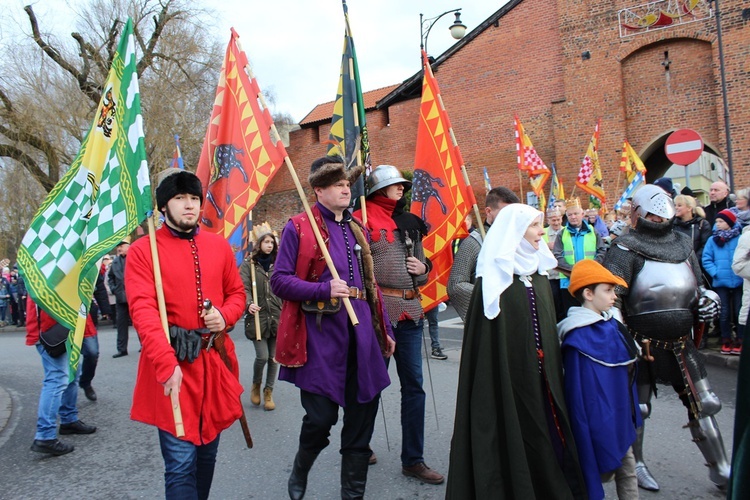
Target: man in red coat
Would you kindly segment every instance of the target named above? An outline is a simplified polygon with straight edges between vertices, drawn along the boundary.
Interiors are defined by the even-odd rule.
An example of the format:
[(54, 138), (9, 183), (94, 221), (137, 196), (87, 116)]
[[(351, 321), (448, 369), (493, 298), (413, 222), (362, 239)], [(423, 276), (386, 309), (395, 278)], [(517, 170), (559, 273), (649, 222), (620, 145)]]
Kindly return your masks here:
[[(203, 197), (200, 180), (189, 171), (170, 169), (160, 174), (155, 193), (158, 208), (165, 216), (165, 224), (156, 234), (158, 252), (162, 260), (161, 270), (171, 342), (168, 341), (160, 320), (155, 288), (153, 265), (148, 238), (140, 238), (130, 247), (125, 277), (132, 320), (143, 345), (135, 387), (131, 419), (158, 427), (161, 449), (165, 464), (165, 482), (166, 498), (208, 498), (213, 476), (220, 434), (242, 415), (240, 396), (244, 388), (240, 385), (235, 346), (225, 331), (241, 318), (245, 307), (245, 293), (229, 243), (218, 235), (200, 231), (198, 224)], [(185, 436), (177, 438), (169, 393), (179, 393)], [(233, 369), (227, 367), (211, 341), (213, 333), (224, 336), (226, 352)], [(205, 299), (212, 300), (213, 306), (209, 311), (202, 308)]]

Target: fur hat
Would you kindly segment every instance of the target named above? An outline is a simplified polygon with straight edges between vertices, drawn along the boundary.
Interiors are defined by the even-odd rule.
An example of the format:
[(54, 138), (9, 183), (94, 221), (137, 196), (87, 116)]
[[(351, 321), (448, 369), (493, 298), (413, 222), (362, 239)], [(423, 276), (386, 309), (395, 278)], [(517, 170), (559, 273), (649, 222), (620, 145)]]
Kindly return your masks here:
[(736, 224), (737, 218), (735, 214), (729, 209), (724, 209), (719, 212), (716, 216), (717, 219), (722, 219), (728, 224), (731, 229)]
[(155, 194), (158, 209), (162, 210), (173, 197), (179, 194), (191, 194), (199, 197), (201, 206), (203, 203), (203, 192), (201, 182), (195, 174), (189, 171), (175, 168), (168, 168), (157, 174), (157, 180)]
[(585, 287), (603, 283), (623, 286), (627, 288), (627, 283), (621, 278), (613, 274), (593, 259), (584, 259), (575, 264), (572, 269), (570, 277), (570, 281), (568, 289), (571, 295), (575, 295), (577, 291)]
[(308, 177), (308, 182), (312, 188), (320, 187), (323, 188), (330, 186), (342, 180), (349, 180), (350, 184), (354, 184), (361, 174), (363, 169), (361, 166), (353, 166), (347, 170), (343, 161), (340, 157), (326, 156), (313, 161), (310, 168), (310, 173)]

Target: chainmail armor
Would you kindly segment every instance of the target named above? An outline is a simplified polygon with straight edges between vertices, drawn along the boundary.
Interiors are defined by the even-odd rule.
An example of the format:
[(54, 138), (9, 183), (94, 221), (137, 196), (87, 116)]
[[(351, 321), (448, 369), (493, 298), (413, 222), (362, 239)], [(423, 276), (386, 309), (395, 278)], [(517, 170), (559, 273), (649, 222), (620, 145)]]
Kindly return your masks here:
[(476, 278), (475, 274), (477, 261), (481, 248), (481, 243), (472, 236), (468, 236), (460, 244), (458, 250), (455, 255), (447, 286), (447, 292), (453, 306), (463, 321), (465, 321)]
[[(372, 241), (370, 245), (374, 263), (375, 277), (380, 287), (404, 290), (409, 290), (427, 284), (428, 274), (414, 277), (408, 273), (406, 267), (407, 249), (401, 239), (400, 230), (392, 231), (395, 237), (393, 242), (389, 242), (386, 237), (385, 230), (381, 230), (381, 238), (377, 241)], [(383, 299), (391, 324), (395, 327), (399, 320), (410, 319), (416, 323), (424, 315), (419, 298), (408, 300), (397, 297), (384, 295)], [(414, 256), (423, 263), (426, 261), (421, 240), (414, 241)]]
[[(672, 231), (672, 221), (655, 223), (639, 217), (637, 226), (627, 234), (617, 238), (605, 257), (603, 265), (614, 274), (623, 278), (630, 286), (637, 278), (644, 266), (646, 259), (672, 263), (687, 262), (695, 276), (697, 283), (701, 283), (701, 270), (689, 237)], [(673, 340), (685, 336), (689, 336), (681, 352), (684, 357), (684, 362), (692, 380), (697, 381), (707, 377), (704, 365), (691, 339), (692, 335), (693, 321), (683, 310), (661, 311), (639, 317), (629, 317), (626, 304), (629, 288), (616, 286), (617, 299), (616, 306), (621, 308), (628, 328), (643, 336), (654, 339)], [(658, 348), (651, 345), (651, 355), (655, 358), (653, 363), (641, 361), (638, 384), (649, 384), (654, 381), (671, 385), (677, 390), (681, 390), (685, 383), (673, 350)]]

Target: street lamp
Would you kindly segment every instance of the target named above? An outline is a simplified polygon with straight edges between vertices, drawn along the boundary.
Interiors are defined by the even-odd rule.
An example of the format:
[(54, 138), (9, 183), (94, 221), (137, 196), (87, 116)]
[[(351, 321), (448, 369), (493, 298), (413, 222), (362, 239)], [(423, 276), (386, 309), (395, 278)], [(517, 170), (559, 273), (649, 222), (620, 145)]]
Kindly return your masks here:
[(430, 31), (439, 19), (448, 14), (455, 13), (455, 19), (453, 23), (449, 28), (452, 37), (457, 40), (462, 39), (465, 35), (467, 27), (461, 22), (460, 15), (461, 8), (458, 8), (444, 12), (436, 17), (425, 19), (424, 18), (422, 13), (420, 13), (420, 49), (426, 51), (427, 41)]
[(730, 128), (730, 120), (725, 70), (723, 46), (721, 20), (721, 14), (719, 6), (719, 0), (708, 0), (709, 4), (713, 3), (715, 8), (715, 13), (717, 29), (717, 40), (719, 52), (719, 61), (722, 91), (726, 145), (727, 162), (729, 169), (728, 182), (730, 189), (733, 189), (734, 181), (733, 174), (732, 146)]

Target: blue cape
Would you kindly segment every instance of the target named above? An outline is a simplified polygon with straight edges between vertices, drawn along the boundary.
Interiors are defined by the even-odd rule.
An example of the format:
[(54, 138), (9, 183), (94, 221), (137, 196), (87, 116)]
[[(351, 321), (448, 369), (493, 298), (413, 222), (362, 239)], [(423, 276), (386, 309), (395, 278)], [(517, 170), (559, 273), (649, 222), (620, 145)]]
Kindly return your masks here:
[[(610, 472), (620, 467), (622, 459), (636, 438), (636, 428), (642, 425), (635, 384), (636, 348), (632, 339), (620, 329), (621, 325), (614, 319), (602, 320), (572, 329), (564, 334), (562, 345), (565, 395), (583, 473), (590, 499), (605, 498), (599, 474)], [(631, 366), (634, 373), (628, 373)]]

